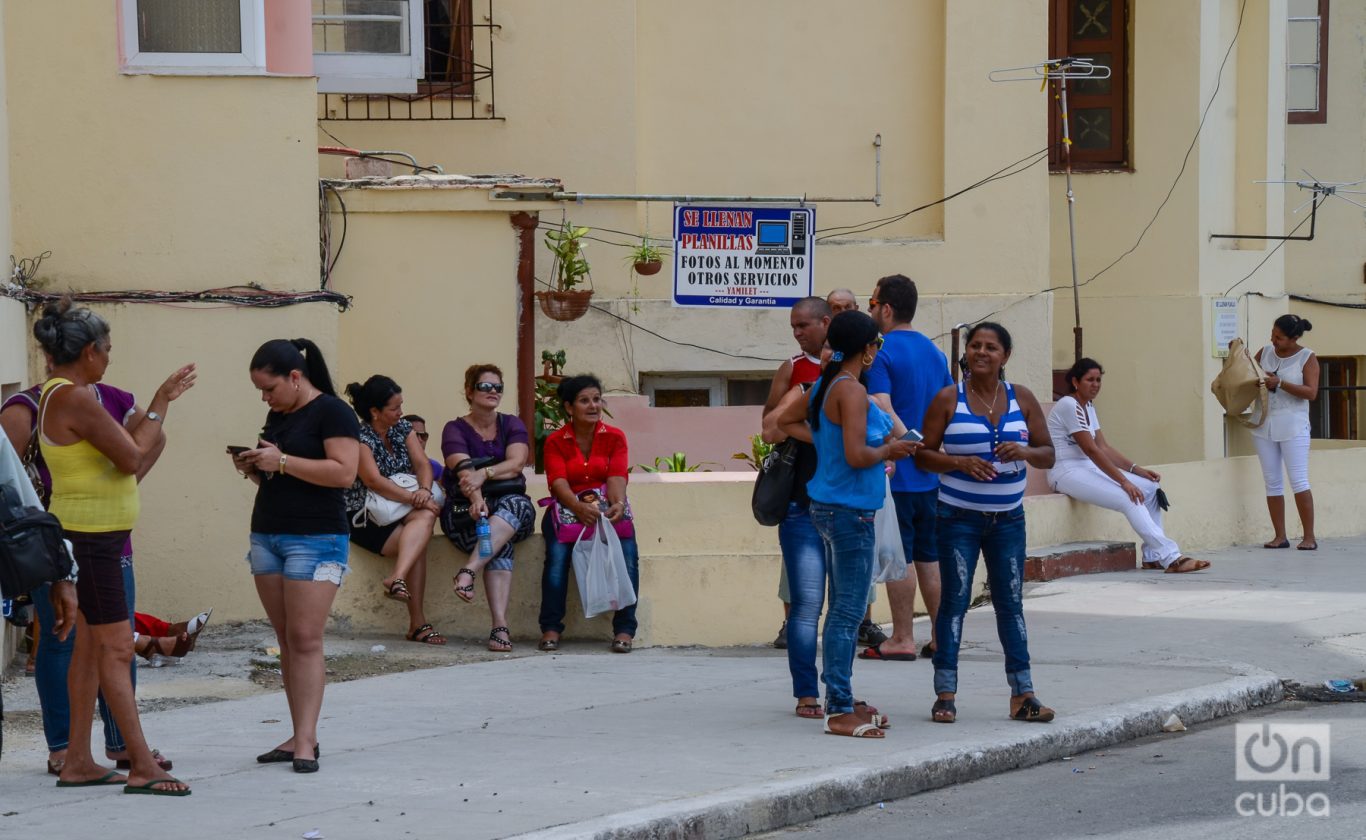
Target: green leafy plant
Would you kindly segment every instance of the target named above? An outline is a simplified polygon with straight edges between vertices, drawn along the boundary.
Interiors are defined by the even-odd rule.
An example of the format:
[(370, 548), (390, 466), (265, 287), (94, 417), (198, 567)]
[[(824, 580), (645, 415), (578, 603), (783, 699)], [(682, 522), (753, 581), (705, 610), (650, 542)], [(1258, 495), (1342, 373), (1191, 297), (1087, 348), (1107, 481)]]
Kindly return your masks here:
[(750, 436), (751, 452), (738, 452), (732, 455), (732, 459), (746, 462), (755, 471), (759, 470), (764, 460), (773, 449), (775, 445), (764, 442), (760, 433)]
[(590, 275), (589, 263), (583, 253), (585, 245), (583, 241), (591, 229), (587, 227), (576, 227), (565, 221), (556, 229), (547, 230), (544, 239), (545, 245), (554, 255), (551, 286), (555, 291), (570, 291), (585, 281)]
[(644, 472), (655, 473), (672, 472), (676, 473), (708, 471), (704, 466), (720, 466), (711, 462), (702, 462), (695, 464), (688, 464), (686, 453), (676, 452), (669, 456), (655, 457), (653, 467), (642, 464), (638, 465)]
[(648, 236), (643, 236), (639, 244), (631, 248), (625, 258), (625, 262), (629, 264), (654, 263), (661, 262), (667, 250), (664, 246), (658, 244)]

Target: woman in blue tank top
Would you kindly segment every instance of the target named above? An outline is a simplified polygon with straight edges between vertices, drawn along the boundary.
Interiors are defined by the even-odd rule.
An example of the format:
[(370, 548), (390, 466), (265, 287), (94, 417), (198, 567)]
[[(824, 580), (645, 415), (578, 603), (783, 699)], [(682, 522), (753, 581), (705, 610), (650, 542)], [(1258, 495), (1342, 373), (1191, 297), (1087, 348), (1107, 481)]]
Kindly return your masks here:
[(1013, 346), (1007, 330), (999, 324), (983, 321), (967, 332), (963, 382), (938, 392), (924, 420), (924, 447), (915, 458), (920, 469), (942, 474), (937, 513), (938, 548), (943, 595), (936, 625), (938, 644), (933, 660), (937, 698), (931, 711), (934, 722), (951, 723), (956, 719), (958, 656), (979, 551), (984, 556), (998, 634), (1004, 650), (1006, 676), (1011, 689), (1010, 718), (1023, 721), (1049, 722), (1055, 714), (1034, 697), (1022, 601), (1025, 549), (1025, 520), (1022, 502), (1027, 464), (1041, 470), (1053, 467), (1055, 454), (1041, 407), (1029, 389), (1006, 382), (1003, 369)]
[(872, 402), (859, 379), (872, 362), (882, 341), (870, 316), (850, 310), (831, 320), (826, 339), (834, 351), (806, 405), (795, 401), (779, 422), (809, 421), (817, 454), (817, 472), (807, 485), (811, 519), (824, 544), (829, 585), (829, 605), (822, 636), (823, 680), (826, 686), (825, 733), (881, 739), (886, 719), (865, 704), (855, 704), (850, 681), (859, 624), (863, 620), (874, 571), (874, 514), (883, 504), (885, 492), (884, 462), (909, 457), (920, 445), (893, 437), (895, 421)]

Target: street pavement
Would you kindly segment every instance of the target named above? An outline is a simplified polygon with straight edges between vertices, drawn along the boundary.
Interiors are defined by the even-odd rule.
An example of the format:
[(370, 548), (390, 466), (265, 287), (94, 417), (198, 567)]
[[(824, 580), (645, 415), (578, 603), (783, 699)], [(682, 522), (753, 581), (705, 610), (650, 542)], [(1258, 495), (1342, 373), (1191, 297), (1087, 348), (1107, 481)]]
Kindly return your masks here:
[[(904, 840), (908, 837), (973, 840), (1018, 834), (1062, 840), (1102, 836), (1114, 840), (1166, 840), (1196, 836), (1205, 840), (1294, 840), (1298, 838), (1361, 837), (1366, 816), (1366, 703), (1286, 703), (1231, 718), (1223, 718), (1177, 735), (1156, 736), (878, 805), (765, 835), (762, 840)], [(1273, 726), (1311, 724), (1329, 726), (1328, 779), (1283, 781), (1237, 780), (1235, 770), (1236, 726), (1269, 724)], [(1279, 756), (1272, 751), (1264, 759), (1269, 766)]]
[[(1318, 553), (1239, 548), (1207, 553), (1212, 569), (1182, 576), (1140, 571), (1072, 578), (1031, 586), (1025, 606), (1039, 698), (1059, 711), (1052, 725), (1009, 721), (1002, 658), (989, 606), (968, 615), (960, 674), (959, 723), (931, 724), (931, 663), (857, 662), (855, 693), (879, 706), (894, 722), (883, 742), (822, 736), (820, 722), (795, 718), (784, 653), (765, 649), (641, 649), (628, 656), (609, 654), (605, 642), (584, 654), (545, 655), (376, 677), (328, 687), (320, 730), (322, 772), (297, 776), (285, 765), (256, 765), (253, 757), (286, 737), (289, 728), (282, 694), (262, 695), (147, 714), (143, 721), (151, 742), (176, 759), (176, 775), (194, 785), (194, 796), (183, 799), (120, 796), (119, 788), (58, 790), (44, 773), (41, 747), (7, 751), (0, 767), (0, 836), (201, 837), (298, 838), (315, 829), (325, 838), (732, 836), (765, 831), (1154, 735), (1173, 711), (1190, 725), (1280, 700), (1282, 677), (1311, 682), (1366, 674), (1366, 628), (1360, 606), (1366, 586), (1366, 537), (1322, 542)], [(775, 609), (765, 592), (756, 596), (755, 609)]]

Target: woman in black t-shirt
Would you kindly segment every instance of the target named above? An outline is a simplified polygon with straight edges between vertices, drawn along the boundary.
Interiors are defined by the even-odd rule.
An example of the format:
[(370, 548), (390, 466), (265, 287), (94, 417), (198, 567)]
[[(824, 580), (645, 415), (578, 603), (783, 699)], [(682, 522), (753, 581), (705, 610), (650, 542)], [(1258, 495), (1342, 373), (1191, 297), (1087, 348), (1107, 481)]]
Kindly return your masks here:
[(359, 424), (353, 410), (335, 395), (328, 369), (316, 345), (307, 339), (275, 339), (260, 346), (250, 362), (250, 377), (270, 409), (257, 448), (234, 455), (234, 464), (241, 473), (259, 486), (252, 515), (249, 559), (259, 597), (276, 632), (282, 673), (294, 728), (291, 738), (256, 759), (263, 763), (291, 761), (295, 772), (308, 773), (318, 770), (317, 728), (325, 680), (322, 638), (327, 615), (346, 571), (349, 547), (344, 492), (356, 479), (359, 454)]

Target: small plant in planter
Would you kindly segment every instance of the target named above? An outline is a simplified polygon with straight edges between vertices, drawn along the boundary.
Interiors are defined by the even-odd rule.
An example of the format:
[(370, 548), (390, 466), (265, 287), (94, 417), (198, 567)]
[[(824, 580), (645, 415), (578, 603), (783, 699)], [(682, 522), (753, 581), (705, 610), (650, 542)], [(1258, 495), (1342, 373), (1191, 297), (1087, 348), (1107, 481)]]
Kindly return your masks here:
[(653, 467), (642, 464), (638, 465), (644, 472), (655, 473), (672, 472), (676, 473), (710, 471), (703, 467), (712, 466), (720, 466), (710, 462), (704, 462), (689, 464), (685, 452), (676, 452), (669, 456), (655, 457)]
[(743, 461), (756, 471), (760, 470), (765, 458), (776, 446), (764, 442), (761, 434), (755, 434), (750, 437), (751, 452), (738, 452), (732, 455), (731, 459)]
[(664, 254), (666, 249), (656, 244), (647, 236), (643, 236), (640, 244), (632, 248), (625, 259), (637, 274), (644, 276), (654, 275), (660, 271)]
[(591, 230), (587, 227), (575, 227), (566, 220), (559, 228), (548, 230), (545, 235), (545, 245), (554, 255), (551, 273), (550, 290), (535, 293), (543, 312), (553, 320), (564, 321), (576, 320), (586, 313), (593, 294), (589, 264), (584, 253), (584, 239)]

